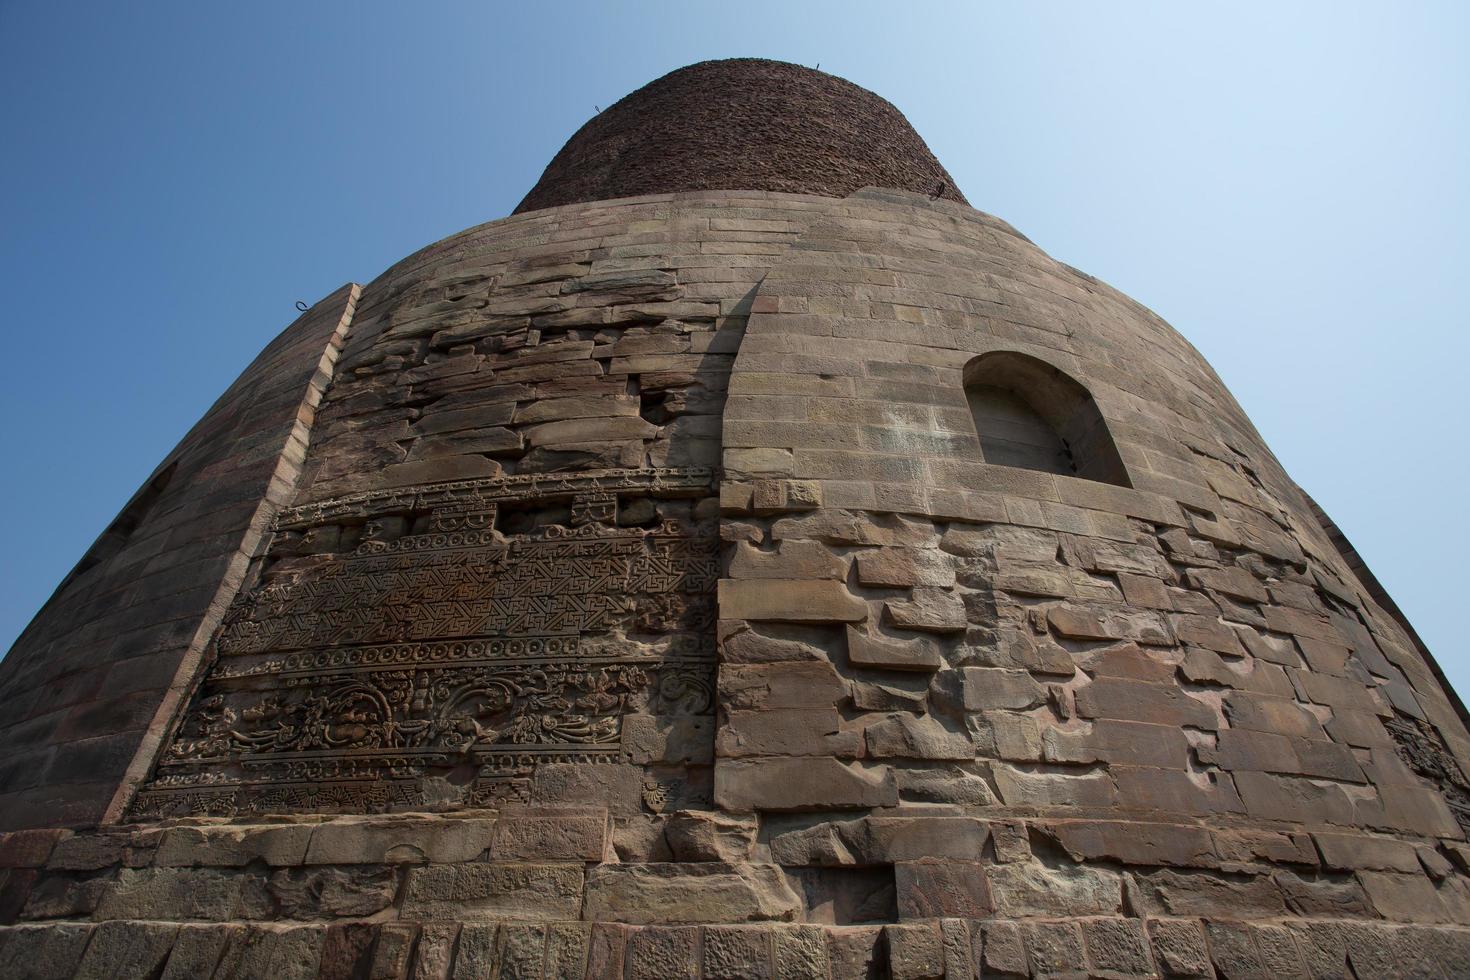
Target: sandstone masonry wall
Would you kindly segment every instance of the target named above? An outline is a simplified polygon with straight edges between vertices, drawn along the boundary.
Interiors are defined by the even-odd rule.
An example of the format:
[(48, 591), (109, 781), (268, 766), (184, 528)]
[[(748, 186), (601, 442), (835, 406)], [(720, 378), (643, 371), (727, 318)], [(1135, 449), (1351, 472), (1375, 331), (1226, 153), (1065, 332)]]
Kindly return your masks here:
[[(186, 705), (164, 726), (154, 764), (115, 824), (18, 831), (0, 841), (0, 970), (23, 976), (522, 977), (1455, 976), (1470, 972), (1470, 848), (1465, 841), (1470, 737), (1416, 646), (1356, 578), (1220, 381), (1182, 337), (1128, 298), (1049, 258), (999, 220), (922, 194), (864, 190), (843, 199), (749, 192), (682, 193), (536, 211), (466, 231), (409, 257), (364, 289), (331, 386), (316, 414), (298, 486), (212, 639)], [(964, 392), (964, 366), (997, 349), (1050, 363), (1090, 391), (1123, 460), (1128, 487), (983, 463)]]
[(357, 287), (344, 286), (303, 314), (261, 353), (157, 468), (154, 474), (48, 601), (6, 656), (0, 694), (0, 739), (8, 751), (0, 772), (0, 828), (90, 824), (102, 819), (184, 662), (199, 658), (274, 512), (292, 489), (287, 480), (305, 448), (299, 423), (329, 379), (323, 369), (324, 351), (340, 341), (352, 316)]

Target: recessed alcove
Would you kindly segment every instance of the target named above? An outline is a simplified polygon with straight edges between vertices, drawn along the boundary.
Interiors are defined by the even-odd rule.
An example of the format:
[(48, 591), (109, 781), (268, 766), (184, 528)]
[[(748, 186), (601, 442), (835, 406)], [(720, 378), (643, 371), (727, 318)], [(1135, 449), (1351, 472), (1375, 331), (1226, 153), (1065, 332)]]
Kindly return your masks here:
[(1098, 407), (1087, 389), (1056, 367), (1029, 355), (1013, 351), (991, 351), (972, 360), (964, 371), (966, 393), (984, 462), (1080, 478), (1131, 487), (1124, 464)]

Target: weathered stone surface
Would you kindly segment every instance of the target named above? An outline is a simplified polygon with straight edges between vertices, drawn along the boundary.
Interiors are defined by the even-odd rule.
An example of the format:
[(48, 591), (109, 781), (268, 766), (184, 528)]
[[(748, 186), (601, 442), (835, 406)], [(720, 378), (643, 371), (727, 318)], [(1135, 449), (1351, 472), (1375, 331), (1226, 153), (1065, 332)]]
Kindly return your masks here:
[(968, 625), (964, 604), (959, 597), (948, 591), (932, 587), (923, 586), (912, 589), (910, 600), (887, 601), (883, 604), (887, 619), (894, 627), (943, 634), (963, 631)]
[(936, 643), (923, 637), (907, 640), (900, 640), (887, 637), (873, 636), (849, 626), (846, 633), (849, 662), (855, 667), (884, 670), (931, 672), (943, 666), (943, 657)]
[(309, 864), (350, 864), (451, 863), (474, 860), (488, 847), (496, 824), (490, 819), (466, 819), (442, 820), (421, 818), (410, 820), (331, 821), (313, 828), (305, 860)]
[(244, 928), (237, 925), (213, 925), (207, 926), (184, 924), (178, 930), (159, 980), (191, 980), (195, 978), (211, 976), (225, 949)]
[(606, 855), (609, 839), (607, 811), (601, 808), (583, 809), (508, 808), (500, 812), (490, 852), (495, 861), (601, 861)]
[(895, 879), (900, 917), (907, 919), (924, 919), (946, 917), (985, 918), (993, 907), (983, 865), (946, 860), (901, 862), (895, 865)]
[(751, 815), (686, 810), (673, 814), (665, 826), (664, 835), (675, 862), (706, 861), (736, 863), (749, 859), (758, 828), (758, 821)]
[(177, 925), (161, 923), (121, 922), (104, 922), (96, 928), (74, 975), (77, 980), (147, 980), (158, 975), (163, 969), (179, 929)]
[(1157, 962), (1167, 976), (1196, 977), (1208, 976), (1211, 969), (1209, 953), (1204, 932), (1199, 922), (1192, 919), (1162, 919), (1157, 918), (1147, 920), (1147, 930)]
[(944, 977), (944, 949), (939, 929), (935, 923), (887, 926), (884, 931), (889, 953), (889, 975), (895, 980), (927, 980)]
[(154, 859), (155, 864), (161, 866), (221, 866), (242, 867), (258, 859), (271, 866), (289, 866), (303, 863), (314, 830), (309, 824), (259, 827), (175, 827), (164, 833)]
[(715, 803), (727, 809), (737, 811), (766, 810), (804, 810), (826, 808), (861, 808), (897, 805), (898, 791), (891, 774), (880, 768), (868, 768), (844, 764), (835, 759), (814, 758), (810, 759), (766, 759), (755, 761), (721, 760), (715, 768)]
[(587, 875), (586, 917), (594, 920), (634, 923), (733, 923), (764, 920), (791, 921), (796, 917), (802, 904), (775, 865), (727, 864), (709, 862), (688, 864), (606, 865), (595, 868)]
[(483, 920), (498, 919), (521, 920), (578, 919), (582, 903), (583, 871), (581, 865), (490, 864), (461, 864), (455, 865), (416, 867), (409, 870), (402, 905), (403, 917), (423, 921), (438, 919)]
[(114, 885), (103, 893), (95, 915), (100, 919), (208, 920), (213, 921), (261, 918), (274, 907), (263, 877), (255, 873), (187, 868), (121, 869)]
[(703, 931), (702, 958), (702, 976), (711, 980), (770, 980), (773, 976), (771, 931), (761, 928), (709, 927)]
[(1117, 915), (1122, 902), (1122, 881), (1115, 872), (1078, 866), (1054, 869), (1037, 864), (1024, 862), (996, 866), (987, 870), (996, 912), (1005, 917), (1103, 915)]
[(276, 871), (270, 878), (269, 889), (282, 915), (291, 919), (312, 919), (324, 917), (369, 916), (385, 908), (394, 900), (399, 881), (396, 871), (390, 868), (371, 866), (349, 866), (345, 867), (312, 867)]
[(719, 588), (719, 599), (722, 615), (729, 618), (763, 621), (802, 622), (858, 622), (868, 618), (867, 604), (851, 595), (840, 583), (832, 581), (793, 581), (770, 579), (758, 579), (746, 581), (721, 580)]

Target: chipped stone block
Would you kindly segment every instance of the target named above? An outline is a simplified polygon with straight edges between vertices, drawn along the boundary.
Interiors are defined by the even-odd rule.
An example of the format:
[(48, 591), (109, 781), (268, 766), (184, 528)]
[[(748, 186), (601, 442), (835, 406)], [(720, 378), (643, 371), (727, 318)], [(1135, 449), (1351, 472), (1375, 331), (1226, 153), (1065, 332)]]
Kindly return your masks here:
[(96, 928), (74, 975), (75, 980), (141, 980), (156, 976), (162, 971), (179, 929), (175, 924), (113, 921), (103, 923)]
[(873, 636), (849, 626), (846, 631), (848, 658), (852, 666), (871, 669), (930, 672), (940, 668), (944, 662), (938, 645), (935, 641), (922, 637), (904, 640)]
[(708, 861), (732, 863), (747, 860), (754, 843), (759, 821), (752, 815), (736, 814), (708, 811), (681, 810), (671, 815), (665, 827), (664, 834), (675, 861)]
[(317, 825), (314, 829), (305, 860), (306, 864), (399, 863), (453, 863), (475, 859), (488, 847), (495, 824), (494, 820), (481, 818), (447, 819), (418, 817), (411, 819), (336, 820)]
[(1211, 967), (1204, 931), (1201, 923), (1193, 919), (1162, 919), (1157, 918), (1147, 920), (1147, 928), (1156, 960), (1167, 976), (1182, 977), (1205, 977), (1210, 975)]
[(824, 623), (860, 622), (868, 617), (868, 607), (864, 601), (851, 595), (838, 581), (807, 581), (763, 580), (738, 581), (725, 579), (719, 582), (719, 604), (721, 618), (759, 621)]
[(702, 967), (701, 976), (707, 980), (772, 980), (774, 973), (771, 945), (772, 931), (765, 928), (708, 927), (703, 930)]
[(1069, 973), (1083, 974), (1088, 968), (1081, 930), (1076, 922), (1027, 921), (1020, 924), (1032, 969), (1037, 975), (1046, 976), (1065, 975)]
[(600, 865), (588, 873), (585, 916), (591, 920), (641, 924), (664, 923), (735, 923), (751, 921), (791, 921), (801, 912), (801, 902), (775, 865), (706, 863), (682, 864)]
[(897, 628), (945, 634), (965, 631), (968, 624), (964, 604), (958, 596), (948, 591), (926, 586), (913, 588), (910, 600), (889, 600), (884, 603), (885, 614), (890, 623)]
[(601, 861), (606, 857), (609, 838), (608, 813), (602, 808), (569, 809), (565, 808), (512, 807), (501, 810), (490, 847), (490, 857), (497, 861)]
[(313, 831), (312, 825), (293, 825), (267, 826), (176, 827), (165, 831), (154, 858), (156, 866), (213, 866), (242, 867), (258, 859), (270, 866), (291, 866), (303, 863)]
[(715, 769), (715, 799), (719, 806), (732, 811), (774, 810), (794, 811), (829, 808), (862, 808), (897, 805), (897, 787), (886, 768), (848, 765), (831, 758), (813, 757), (804, 759), (774, 758), (747, 761), (718, 759)]
[(584, 875), (582, 865), (472, 864), (410, 867), (402, 904), (402, 917), (419, 921), (442, 919), (467, 921), (499, 919), (549, 921), (580, 918)]
[(945, 968), (944, 947), (937, 923), (890, 925), (883, 928), (888, 947), (889, 974), (893, 980), (929, 980), (943, 977)]
[(830, 968), (824, 929), (812, 926), (784, 926), (773, 929), (772, 941), (775, 976), (778, 980), (799, 980), (803, 978), (828, 976)]
[(949, 860), (902, 861), (895, 865), (895, 881), (899, 913), (902, 919), (922, 919), (948, 917), (969, 918), (984, 918), (991, 913), (992, 903), (984, 868), (981, 864)]

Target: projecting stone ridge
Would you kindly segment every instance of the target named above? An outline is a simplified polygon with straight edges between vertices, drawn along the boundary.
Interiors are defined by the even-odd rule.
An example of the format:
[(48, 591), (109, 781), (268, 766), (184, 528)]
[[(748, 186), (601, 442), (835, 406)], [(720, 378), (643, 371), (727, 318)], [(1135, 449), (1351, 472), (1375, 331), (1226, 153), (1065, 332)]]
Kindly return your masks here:
[(1197, 350), (1131, 299), (1055, 261), (993, 217), (923, 193), (867, 188), (841, 198), (751, 190), (680, 192), (540, 209), (456, 234), (321, 302), (272, 345), (139, 491), (0, 668), (0, 976), (828, 978), (1470, 976), (1470, 735), (1432, 662), (1328, 532)]
[(843, 79), (801, 66), (761, 59), (729, 59), (696, 64), (670, 73), (620, 100), (585, 124), (559, 152), (515, 213), (568, 204), (672, 192), (729, 189), (773, 191), (843, 197), (865, 186), (905, 190), (964, 203), (966, 198), (902, 114), (884, 99)]

